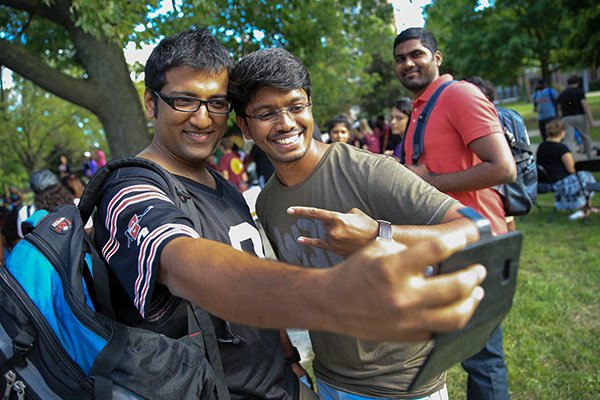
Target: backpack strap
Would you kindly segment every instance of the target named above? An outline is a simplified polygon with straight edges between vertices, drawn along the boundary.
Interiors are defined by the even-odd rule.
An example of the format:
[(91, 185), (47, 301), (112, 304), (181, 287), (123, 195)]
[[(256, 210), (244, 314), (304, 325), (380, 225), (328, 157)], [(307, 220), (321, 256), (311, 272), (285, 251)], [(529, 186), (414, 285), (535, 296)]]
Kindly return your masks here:
[[(413, 165), (417, 165), (419, 159), (424, 151), (423, 144), (425, 128), (431, 112), (444, 89), (448, 86), (456, 82), (455, 79), (444, 83), (439, 87), (436, 90), (427, 102), (419, 116), (417, 122), (413, 136), (413, 153), (411, 161)], [(402, 141), (400, 159), (403, 164), (405, 163), (405, 152), (404, 145), (406, 134), (405, 134)]]

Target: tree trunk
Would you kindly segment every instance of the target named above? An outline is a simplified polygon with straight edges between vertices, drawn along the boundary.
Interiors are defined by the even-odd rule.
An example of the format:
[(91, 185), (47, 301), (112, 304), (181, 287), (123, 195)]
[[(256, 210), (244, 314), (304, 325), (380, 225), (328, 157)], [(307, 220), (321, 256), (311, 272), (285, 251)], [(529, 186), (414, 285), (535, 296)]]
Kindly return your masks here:
[(63, 26), (68, 32), (78, 52), (78, 57), (86, 73), (85, 79), (80, 79), (69, 76), (51, 67), (40, 59), (30, 54), (17, 44), (0, 38), (0, 62), (24, 77), (60, 97), (86, 108), (99, 117), (104, 129), (112, 157), (116, 158), (134, 155), (148, 145), (150, 141), (140, 98), (130, 78), (122, 48), (101, 34), (95, 35), (86, 33), (71, 20), (73, 16), (70, 12), (71, 0), (56, 0), (46, 7), (41, 3), (29, 1), (25, 2), (1, 1), (9, 6), (35, 13)]

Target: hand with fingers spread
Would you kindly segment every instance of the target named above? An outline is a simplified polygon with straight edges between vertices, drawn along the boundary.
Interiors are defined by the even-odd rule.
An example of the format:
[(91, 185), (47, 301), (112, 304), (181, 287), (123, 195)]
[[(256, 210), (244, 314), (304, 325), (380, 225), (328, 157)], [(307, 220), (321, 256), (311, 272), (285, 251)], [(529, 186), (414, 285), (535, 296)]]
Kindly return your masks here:
[(347, 334), (378, 341), (417, 341), (429, 339), (433, 333), (445, 332), (459, 329), (465, 326), (473, 314), (484, 294), (480, 285), (485, 278), (486, 270), (482, 265), (474, 265), (455, 273), (426, 277), (424, 272), (427, 266), (435, 264), (444, 259), (465, 244), (451, 235), (445, 235), (438, 238), (425, 241), (408, 247), (395, 242), (374, 242), (362, 251), (346, 260), (344, 268), (336, 268), (340, 275), (337, 279), (345, 281), (345, 284), (331, 286), (337, 293), (329, 293), (335, 298), (343, 299), (338, 304), (338, 311), (347, 310), (348, 314), (339, 313), (339, 317), (345, 320)]
[(298, 243), (320, 248), (328, 251), (332, 251), (342, 256), (346, 257), (367, 244), (376, 238), (378, 231), (378, 223), (362, 211), (356, 208), (352, 208), (349, 212), (345, 213), (336, 212), (313, 207), (303, 207), (297, 206), (288, 208), (288, 214), (303, 217), (322, 220), (325, 231), (327, 237), (323, 239), (317, 238), (310, 238), (303, 236), (297, 238)]

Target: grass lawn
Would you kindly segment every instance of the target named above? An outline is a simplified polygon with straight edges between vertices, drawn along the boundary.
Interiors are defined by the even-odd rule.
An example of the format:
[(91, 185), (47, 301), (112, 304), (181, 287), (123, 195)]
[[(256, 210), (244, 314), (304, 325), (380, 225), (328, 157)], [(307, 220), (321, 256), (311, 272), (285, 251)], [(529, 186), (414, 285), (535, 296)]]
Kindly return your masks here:
[[(525, 242), (521, 257), (517, 291), (513, 307), (503, 324), (505, 353), (509, 371), (509, 384), (512, 399), (597, 399), (600, 388), (600, 256), (600, 214), (592, 215), (587, 224), (568, 221), (566, 212), (557, 212), (550, 223), (547, 218), (552, 212), (554, 202), (552, 194), (544, 194), (538, 199), (542, 210), (535, 209), (527, 217), (517, 220), (518, 228), (525, 234)], [(465, 399), (466, 375), (459, 366), (455, 366), (448, 373), (447, 379), (450, 399), (456, 400)]]

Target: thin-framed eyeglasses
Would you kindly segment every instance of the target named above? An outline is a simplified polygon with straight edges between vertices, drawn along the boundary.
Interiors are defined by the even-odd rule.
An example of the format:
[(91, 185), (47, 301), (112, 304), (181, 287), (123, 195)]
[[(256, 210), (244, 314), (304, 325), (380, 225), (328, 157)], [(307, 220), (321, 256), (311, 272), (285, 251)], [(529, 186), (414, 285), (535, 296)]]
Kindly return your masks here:
[(270, 110), (265, 112), (254, 115), (250, 115), (246, 114), (243, 116), (257, 120), (261, 122), (270, 123), (276, 123), (280, 120), (282, 112), (285, 112), (289, 117), (294, 118), (295, 115), (301, 114), (307, 110), (312, 104), (310, 101), (304, 104), (294, 105), (277, 109)]
[(158, 91), (154, 91), (154, 93), (173, 109), (177, 111), (193, 113), (198, 111), (202, 105), (205, 105), (209, 113), (222, 115), (229, 114), (232, 110), (232, 103), (225, 99), (215, 99), (203, 100), (198, 98), (185, 96), (178, 96), (174, 97), (168, 96)]

